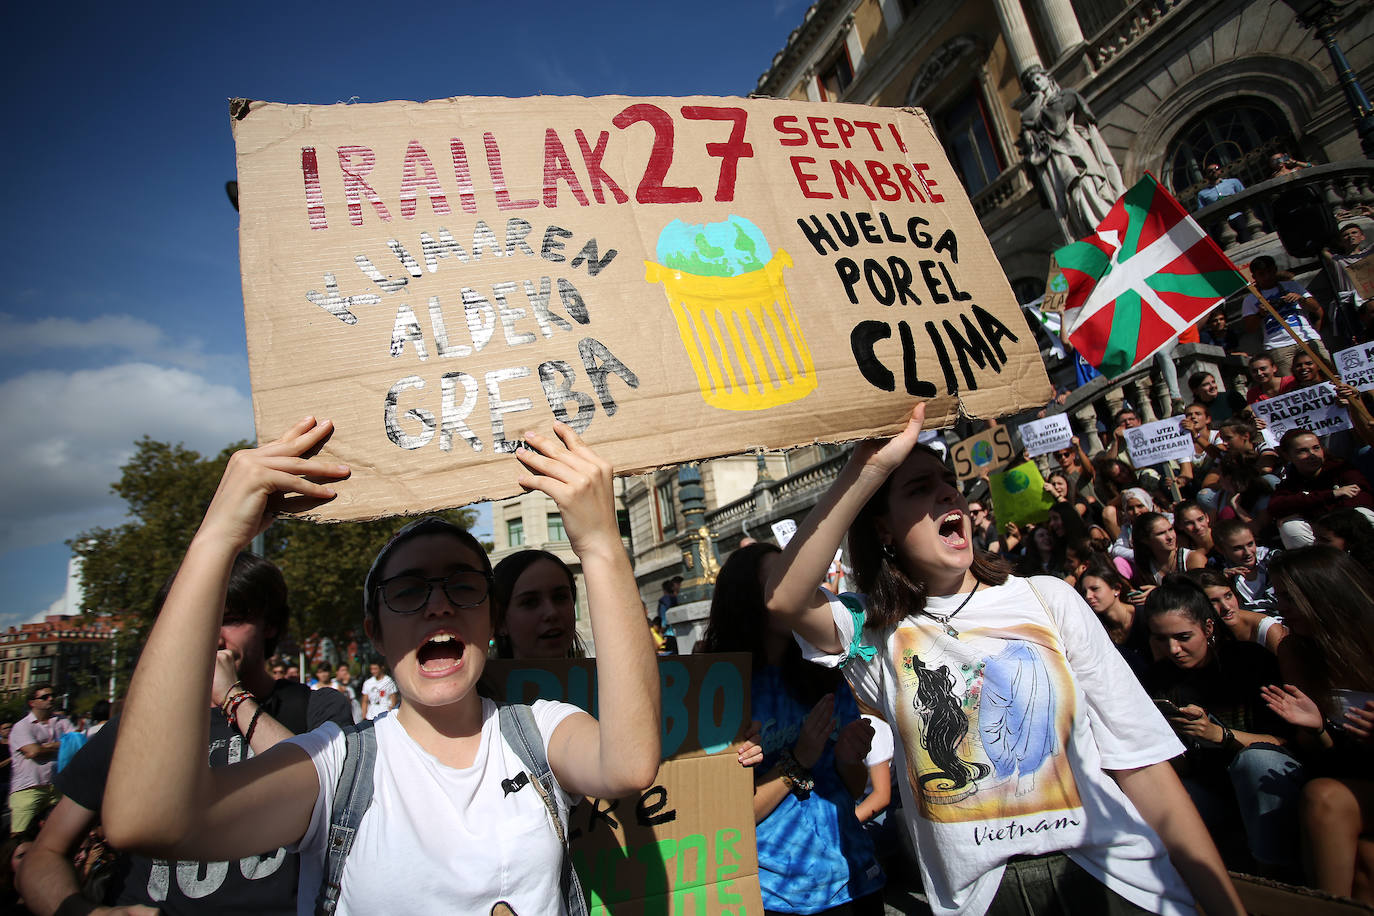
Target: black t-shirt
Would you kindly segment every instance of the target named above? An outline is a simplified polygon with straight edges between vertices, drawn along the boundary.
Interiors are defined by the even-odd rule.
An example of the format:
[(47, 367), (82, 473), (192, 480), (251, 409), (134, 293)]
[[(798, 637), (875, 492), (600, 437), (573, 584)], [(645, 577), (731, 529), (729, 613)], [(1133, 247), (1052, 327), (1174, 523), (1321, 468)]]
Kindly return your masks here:
[[(164, 914), (241, 914), (245, 916), (290, 915), (296, 913), (297, 856), (280, 849), (230, 862), (203, 863), (146, 858), (133, 853), (120, 856), (110, 905), (142, 904), (159, 907)], [(279, 680), (272, 694), (263, 701), (262, 709), (298, 735), (331, 721), (345, 728), (353, 722), (347, 698), (335, 690), (311, 691), (306, 685)], [(119, 726), (118, 716), (92, 737), (55, 779), (56, 786), (67, 798), (99, 814)], [(219, 710), (211, 710), (209, 760), (211, 767), (227, 765), (242, 759), (247, 746), (240, 734), (229, 726)]]
[[(1291, 736), (1292, 728), (1269, 709), (1260, 696), (1260, 687), (1282, 683), (1276, 657), (1264, 647), (1256, 643), (1220, 638), (1214, 648), (1214, 660), (1202, 668), (1182, 669), (1166, 658), (1151, 667), (1146, 679), (1147, 692), (1154, 698), (1166, 699), (1181, 707), (1192, 704), (1203, 708), (1221, 724), (1234, 730), (1273, 735), (1284, 739)], [(1197, 778), (1227, 783), (1226, 767), (1233, 756), (1223, 748), (1194, 744), (1186, 753), (1182, 771)]]

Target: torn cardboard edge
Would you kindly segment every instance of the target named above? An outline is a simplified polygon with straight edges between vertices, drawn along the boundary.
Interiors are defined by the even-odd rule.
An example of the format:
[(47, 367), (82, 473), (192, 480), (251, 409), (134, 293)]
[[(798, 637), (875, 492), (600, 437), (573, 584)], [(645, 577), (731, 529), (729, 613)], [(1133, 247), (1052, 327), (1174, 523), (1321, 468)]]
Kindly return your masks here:
[[(567, 418), (624, 476), (754, 450), (849, 442), (898, 432), (916, 400), (927, 402), (933, 427), (1018, 409), (1045, 370), (977, 217), (923, 111), (773, 99), (542, 96), (304, 106), (232, 101), (242, 206), (241, 247), (255, 421), (260, 437), (308, 412), (337, 422), (325, 455), (357, 469), (336, 500), (301, 514), (313, 520), (368, 519), (428, 512), (517, 494), (516, 472), (496, 464), (525, 431)], [(530, 284), (572, 283), (580, 312), (539, 338), (529, 308), (541, 315)], [(569, 238), (566, 256), (526, 236), (535, 228)], [(577, 270), (582, 243), (596, 269)], [(748, 246), (715, 234), (742, 231)]]

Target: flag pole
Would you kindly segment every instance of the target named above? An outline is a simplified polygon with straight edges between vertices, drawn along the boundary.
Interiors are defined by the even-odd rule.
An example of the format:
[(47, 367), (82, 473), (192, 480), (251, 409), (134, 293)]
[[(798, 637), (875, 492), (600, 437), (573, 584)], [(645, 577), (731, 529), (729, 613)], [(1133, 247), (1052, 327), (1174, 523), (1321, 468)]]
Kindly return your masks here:
[[(1307, 340), (1299, 336), (1295, 330), (1278, 312), (1251, 281), (1246, 286), (1264, 310), (1283, 328), (1306, 355), (1312, 359), (1319, 372), (1332, 384), (1345, 384), (1334, 371), (1312, 348)], [(1353, 405), (1368, 422), (1374, 423), (1374, 419), (1365, 407), (1361, 399), (1357, 399)]]

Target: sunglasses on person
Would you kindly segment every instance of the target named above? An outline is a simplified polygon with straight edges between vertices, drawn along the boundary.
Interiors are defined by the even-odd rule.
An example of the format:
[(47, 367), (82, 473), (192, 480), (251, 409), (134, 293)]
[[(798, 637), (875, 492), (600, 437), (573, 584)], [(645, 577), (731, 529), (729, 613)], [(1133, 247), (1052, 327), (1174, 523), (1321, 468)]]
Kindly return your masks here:
[(467, 569), (459, 569), (445, 576), (427, 577), (410, 574), (401, 574), (384, 581), (376, 587), (383, 603), (393, 612), (399, 614), (409, 614), (416, 613), (427, 605), (435, 585), (440, 585), (448, 601), (454, 608), (466, 608), (480, 605), (488, 596), (491, 583), (491, 574), (480, 571)]
[(34, 697), (35, 700), (53, 700), (53, 694), (49, 693), (47, 694), (39, 694)]

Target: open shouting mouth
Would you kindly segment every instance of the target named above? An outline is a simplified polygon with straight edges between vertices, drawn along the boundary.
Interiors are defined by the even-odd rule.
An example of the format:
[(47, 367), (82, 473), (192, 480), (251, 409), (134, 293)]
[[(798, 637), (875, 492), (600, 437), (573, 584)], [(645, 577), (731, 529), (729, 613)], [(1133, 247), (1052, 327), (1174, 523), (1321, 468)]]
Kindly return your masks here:
[(940, 520), (938, 532), (941, 539), (950, 549), (961, 550), (967, 547), (969, 542), (965, 532), (965, 513), (956, 510), (949, 513)]
[(438, 631), (429, 635), (417, 650), (416, 657), (420, 673), (427, 677), (441, 677), (452, 673), (461, 667), (466, 644), (461, 637), (451, 631)]

